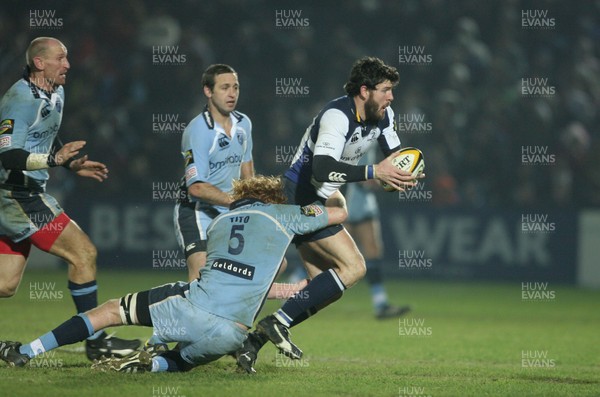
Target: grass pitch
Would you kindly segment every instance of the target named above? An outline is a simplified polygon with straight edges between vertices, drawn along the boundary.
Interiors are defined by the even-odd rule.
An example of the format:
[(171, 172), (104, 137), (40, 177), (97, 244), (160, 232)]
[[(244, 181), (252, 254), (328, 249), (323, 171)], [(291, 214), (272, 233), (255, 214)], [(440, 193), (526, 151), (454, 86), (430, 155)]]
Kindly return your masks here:
[[(416, 281), (387, 282), (388, 292), (394, 303), (411, 303), (414, 312), (399, 320), (376, 321), (372, 315), (367, 283), (363, 281), (345, 294), (344, 298), (293, 330), (292, 339), (306, 352), (302, 360), (292, 361), (278, 354), (271, 344), (261, 351), (254, 376), (236, 373), (234, 359), (227, 357), (184, 374), (109, 374), (92, 372), (83, 353), (72, 351), (83, 344), (50, 352), (33, 361), (30, 367), (15, 370), (0, 362), (0, 396), (159, 396), (163, 397), (220, 396), (591, 396), (600, 396), (600, 291), (581, 290), (552, 284), (546, 286), (544, 294), (523, 294), (521, 283), (501, 284), (474, 284)], [(0, 302), (0, 339), (27, 342), (53, 328), (73, 314), (74, 307), (67, 289), (65, 272), (46, 272), (28, 270), (16, 296)], [(182, 272), (122, 272), (100, 271), (99, 281), (100, 301), (186, 277)], [(121, 337), (148, 338), (151, 330), (141, 327), (112, 328)], [(263, 314), (278, 308), (280, 302), (270, 301), (265, 308)]]

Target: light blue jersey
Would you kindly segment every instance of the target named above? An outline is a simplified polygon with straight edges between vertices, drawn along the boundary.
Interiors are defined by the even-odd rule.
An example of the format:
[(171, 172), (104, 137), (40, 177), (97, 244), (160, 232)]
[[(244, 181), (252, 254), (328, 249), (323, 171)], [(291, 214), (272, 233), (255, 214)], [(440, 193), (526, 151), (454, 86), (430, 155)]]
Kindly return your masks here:
[(208, 229), (208, 254), (206, 266), (201, 270), (201, 279), (190, 284), (190, 300), (199, 307), (214, 314), (250, 327), (259, 312), (279, 269), (287, 248), (295, 234), (306, 234), (327, 226), (328, 220), (327, 212), (323, 206), (313, 204), (308, 206), (264, 204), (254, 200), (244, 200), (234, 203), (230, 211), (215, 218)]
[[(252, 160), (252, 125), (250, 119), (245, 115), (237, 111), (231, 112), (230, 116), (232, 123), (231, 138), (227, 135), (222, 127), (214, 121), (207, 108), (203, 112), (192, 120), (184, 130), (181, 148), (185, 163), (185, 186), (188, 187), (197, 182), (207, 182), (227, 193), (232, 190), (232, 180), (240, 178), (241, 164)], [(188, 195), (189, 200), (193, 202), (202, 201), (194, 197)], [(227, 207), (215, 207), (221, 212), (227, 211)]]
[[(0, 153), (13, 149), (22, 149), (32, 153), (49, 154), (61, 124), (64, 102), (64, 90), (62, 86), (57, 87), (54, 93), (48, 93), (38, 88), (25, 79), (20, 79), (6, 93), (0, 103)], [(0, 183), (6, 182), (11, 172), (22, 172), (29, 178), (37, 180), (44, 186), (49, 177), (47, 169), (32, 171), (8, 171), (0, 165)]]

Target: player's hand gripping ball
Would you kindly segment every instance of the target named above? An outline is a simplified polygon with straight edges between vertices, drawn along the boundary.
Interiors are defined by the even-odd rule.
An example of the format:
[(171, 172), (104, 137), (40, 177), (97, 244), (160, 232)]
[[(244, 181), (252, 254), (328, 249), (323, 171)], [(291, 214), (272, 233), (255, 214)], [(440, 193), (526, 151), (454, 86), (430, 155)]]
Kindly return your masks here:
[[(412, 147), (408, 147), (400, 150), (392, 160), (392, 163), (398, 168), (405, 171), (410, 172), (415, 180), (418, 175), (424, 171), (425, 164), (423, 154), (419, 149)], [(396, 189), (390, 185), (382, 181), (382, 186), (386, 191), (391, 192), (396, 191)]]

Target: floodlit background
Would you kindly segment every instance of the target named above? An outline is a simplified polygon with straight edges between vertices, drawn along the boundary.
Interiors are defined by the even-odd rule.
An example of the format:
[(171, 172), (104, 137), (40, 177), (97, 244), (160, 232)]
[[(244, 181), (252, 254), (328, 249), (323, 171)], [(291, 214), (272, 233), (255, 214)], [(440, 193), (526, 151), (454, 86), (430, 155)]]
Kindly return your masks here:
[[(183, 167), (179, 148), (182, 130), (205, 104), (200, 85), (201, 72), (212, 63), (228, 63), (240, 73), (241, 93), (238, 108), (252, 119), (256, 171), (267, 175), (284, 173), (306, 128), (323, 104), (343, 94), (342, 88), (354, 59), (371, 54), (398, 68), (401, 77), (392, 106), (403, 145), (420, 147), (426, 158), (427, 182), (410, 193), (380, 193), (389, 276), (408, 278), (512, 280), (517, 283), (537, 282), (600, 285), (599, 267), (592, 261), (598, 254), (600, 191), (600, 55), (599, 2), (519, 1), (403, 1), (353, 0), (341, 2), (232, 1), (122, 1), (4, 1), (0, 21), (0, 91), (5, 92), (20, 76), (28, 41), (38, 36), (56, 36), (68, 46), (71, 69), (67, 77), (65, 114), (60, 132), (63, 141), (86, 139), (89, 156), (110, 166), (110, 179), (102, 184), (80, 179), (61, 169), (53, 170), (49, 190), (99, 247), (99, 266), (175, 272), (165, 278), (184, 278), (185, 262), (175, 244), (171, 213)], [(45, 256), (31, 260), (32, 265), (49, 264)]]

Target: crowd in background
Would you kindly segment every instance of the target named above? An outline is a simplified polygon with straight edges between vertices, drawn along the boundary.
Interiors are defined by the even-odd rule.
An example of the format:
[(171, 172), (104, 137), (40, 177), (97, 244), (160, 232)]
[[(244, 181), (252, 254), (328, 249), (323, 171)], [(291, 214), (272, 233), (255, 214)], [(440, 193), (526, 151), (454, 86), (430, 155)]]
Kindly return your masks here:
[[(183, 172), (180, 144), (182, 126), (200, 112), (205, 103), (200, 84), (201, 73), (210, 63), (228, 63), (238, 71), (242, 89), (238, 108), (253, 120), (254, 158), (257, 172), (276, 175), (286, 170), (293, 149), (320, 108), (331, 99), (343, 95), (343, 87), (354, 59), (371, 54), (398, 68), (401, 77), (392, 107), (401, 120), (420, 120), (421, 126), (399, 133), (404, 146), (418, 146), (425, 154), (428, 177), (424, 188), (432, 190), (432, 204), (478, 207), (600, 207), (600, 7), (597, 2), (522, 1), (356, 0), (304, 4), (300, 2), (223, 0), (218, 2), (111, 0), (99, 2), (13, 2), (0, 13), (0, 89), (4, 92), (20, 77), (25, 49), (32, 37), (55, 36), (68, 46), (71, 69), (67, 77), (65, 113), (60, 134), (64, 141), (85, 139), (90, 156), (109, 165), (110, 177), (101, 187), (57, 169), (51, 187), (64, 193), (67, 206), (89, 193), (96, 197), (147, 197), (155, 182), (178, 182)], [(31, 10), (53, 10), (61, 26), (48, 29), (32, 26)], [(418, 47), (426, 57), (418, 64), (400, 63), (399, 51)], [(524, 95), (523, 80), (536, 78), (543, 82), (541, 95)], [(303, 88), (299, 95), (286, 96), (277, 91), (282, 78)], [(523, 13), (529, 10), (546, 11), (536, 19), (547, 26), (524, 26)], [(157, 131), (152, 124), (157, 120), (173, 122), (170, 131)], [(523, 161), (523, 149), (546, 153), (532, 161)], [(152, 56), (165, 51), (179, 56), (160, 60)]]

